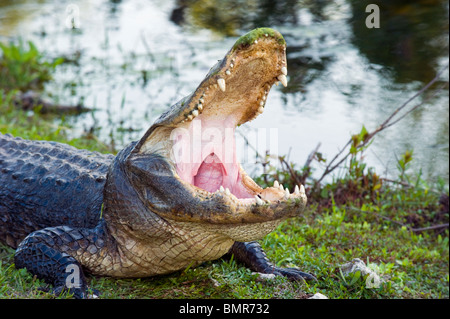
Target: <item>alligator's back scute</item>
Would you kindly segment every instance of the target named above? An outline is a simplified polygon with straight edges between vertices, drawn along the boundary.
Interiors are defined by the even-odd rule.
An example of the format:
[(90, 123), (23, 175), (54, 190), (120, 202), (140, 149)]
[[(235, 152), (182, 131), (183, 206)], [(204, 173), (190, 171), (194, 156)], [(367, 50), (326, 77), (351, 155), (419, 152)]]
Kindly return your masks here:
[(30, 232), (47, 227), (66, 225), (77, 227), (93, 227), (97, 224), (103, 199), (103, 190), (109, 165), (115, 156), (77, 149), (69, 145), (45, 141), (29, 141), (7, 135), (0, 134), (0, 240), (14, 247)]

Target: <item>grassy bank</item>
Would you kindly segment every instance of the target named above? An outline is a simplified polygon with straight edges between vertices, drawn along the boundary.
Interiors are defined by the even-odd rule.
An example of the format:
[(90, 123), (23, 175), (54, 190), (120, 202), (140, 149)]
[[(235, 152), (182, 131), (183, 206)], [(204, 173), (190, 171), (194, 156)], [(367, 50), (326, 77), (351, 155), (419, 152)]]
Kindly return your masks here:
[[(307, 187), (309, 203), (303, 216), (286, 221), (261, 241), (269, 258), (279, 266), (300, 268), (315, 275), (319, 281), (308, 283), (290, 282), (284, 278), (262, 279), (232, 260), (220, 260), (165, 276), (137, 279), (119, 279), (88, 276), (88, 281), (91, 287), (101, 292), (101, 298), (305, 298), (319, 291), (330, 298), (449, 298), (449, 254), (448, 231), (448, 212), (440, 202), (442, 194), (448, 195), (448, 186), (441, 182), (430, 186), (416, 173), (408, 171), (408, 165), (414, 157), (405, 153), (399, 160), (399, 175), (397, 180), (386, 180), (365, 166), (361, 154), (362, 150), (354, 148), (348, 164), (347, 173), (326, 183), (318, 183), (307, 174), (305, 168), (298, 168), (290, 163), (283, 168), (270, 167), (268, 175), (254, 177), (260, 184), (273, 185), (275, 179), (292, 190), (296, 181), (301, 180)], [(70, 138), (71, 129), (62, 118), (54, 115), (42, 116), (37, 110), (23, 110), (14, 98), (17, 87), (0, 87), (0, 131), (29, 139), (52, 140), (71, 144), (77, 147), (106, 152), (112, 149), (90, 134)], [(38, 288), (46, 285), (25, 271), (16, 269), (13, 262), (14, 250), (0, 243), (0, 298), (55, 298), (50, 294), (43, 292)], [(340, 266), (358, 257), (371, 269), (380, 276), (380, 283), (374, 287), (367, 284), (368, 276), (358, 272), (345, 276)], [(25, 62), (40, 65), (39, 71), (49, 75), (56, 64), (43, 61), (40, 56), (34, 60)], [(23, 91), (36, 81), (51, 81), (51, 76), (39, 77), (30, 76), (31, 80), (20, 86)], [(358, 135), (364, 139), (363, 131)], [(22, 71), (13, 76), (21, 76)]]

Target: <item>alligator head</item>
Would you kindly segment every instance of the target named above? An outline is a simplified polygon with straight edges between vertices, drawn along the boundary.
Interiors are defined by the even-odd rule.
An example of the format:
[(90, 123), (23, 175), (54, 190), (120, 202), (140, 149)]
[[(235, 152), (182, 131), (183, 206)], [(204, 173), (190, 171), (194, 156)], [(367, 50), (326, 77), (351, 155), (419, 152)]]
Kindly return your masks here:
[[(131, 182), (139, 185), (139, 196), (148, 208), (159, 216), (172, 222), (201, 223), (212, 225), (227, 225), (234, 240), (247, 241), (261, 238), (272, 230), (283, 220), (289, 217), (298, 216), (303, 210), (306, 203), (306, 197), (303, 186), (296, 186), (292, 193), (276, 184), (272, 187), (262, 188), (250, 178), (237, 161), (234, 133), (236, 127), (253, 119), (262, 113), (271, 87), (278, 82), (287, 85), (286, 43), (280, 32), (267, 28), (258, 28), (239, 38), (226, 56), (215, 65), (193, 93), (179, 101), (167, 111), (152, 125), (126, 158)], [(250, 233), (246, 227), (254, 229)]]

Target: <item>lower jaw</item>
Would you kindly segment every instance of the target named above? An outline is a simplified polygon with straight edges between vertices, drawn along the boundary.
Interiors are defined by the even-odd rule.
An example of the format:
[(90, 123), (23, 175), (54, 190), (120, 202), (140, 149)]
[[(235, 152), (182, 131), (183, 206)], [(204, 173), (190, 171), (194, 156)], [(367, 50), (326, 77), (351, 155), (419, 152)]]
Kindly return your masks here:
[(176, 222), (178, 221), (170, 222), (177, 226), (195, 234), (202, 232), (206, 234), (204, 238), (210, 238), (210, 242), (215, 244), (212, 246), (216, 248), (221, 244), (228, 240), (244, 242), (259, 240), (274, 230), (279, 224), (286, 219), (279, 219), (277, 220), (272, 220), (263, 222), (247, 223), (223, 224), (217, 224), (205, 223), (198, 225), (198, 229), (189, 222)]

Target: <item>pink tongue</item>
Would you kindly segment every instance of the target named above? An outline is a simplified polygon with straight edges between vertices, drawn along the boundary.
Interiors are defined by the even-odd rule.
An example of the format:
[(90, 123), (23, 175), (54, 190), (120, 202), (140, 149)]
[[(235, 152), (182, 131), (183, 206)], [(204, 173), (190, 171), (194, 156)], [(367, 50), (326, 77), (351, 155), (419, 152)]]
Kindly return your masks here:
[(208, 155), (200, 166), (196, 176), (194, 176), (194, 185), (203, 189), (209, 192), (214, 192), (219, 189), (223, 182), (223, 177), (225, 173), (223, 165), (220, 161), (218, 157), (213, 153)]

